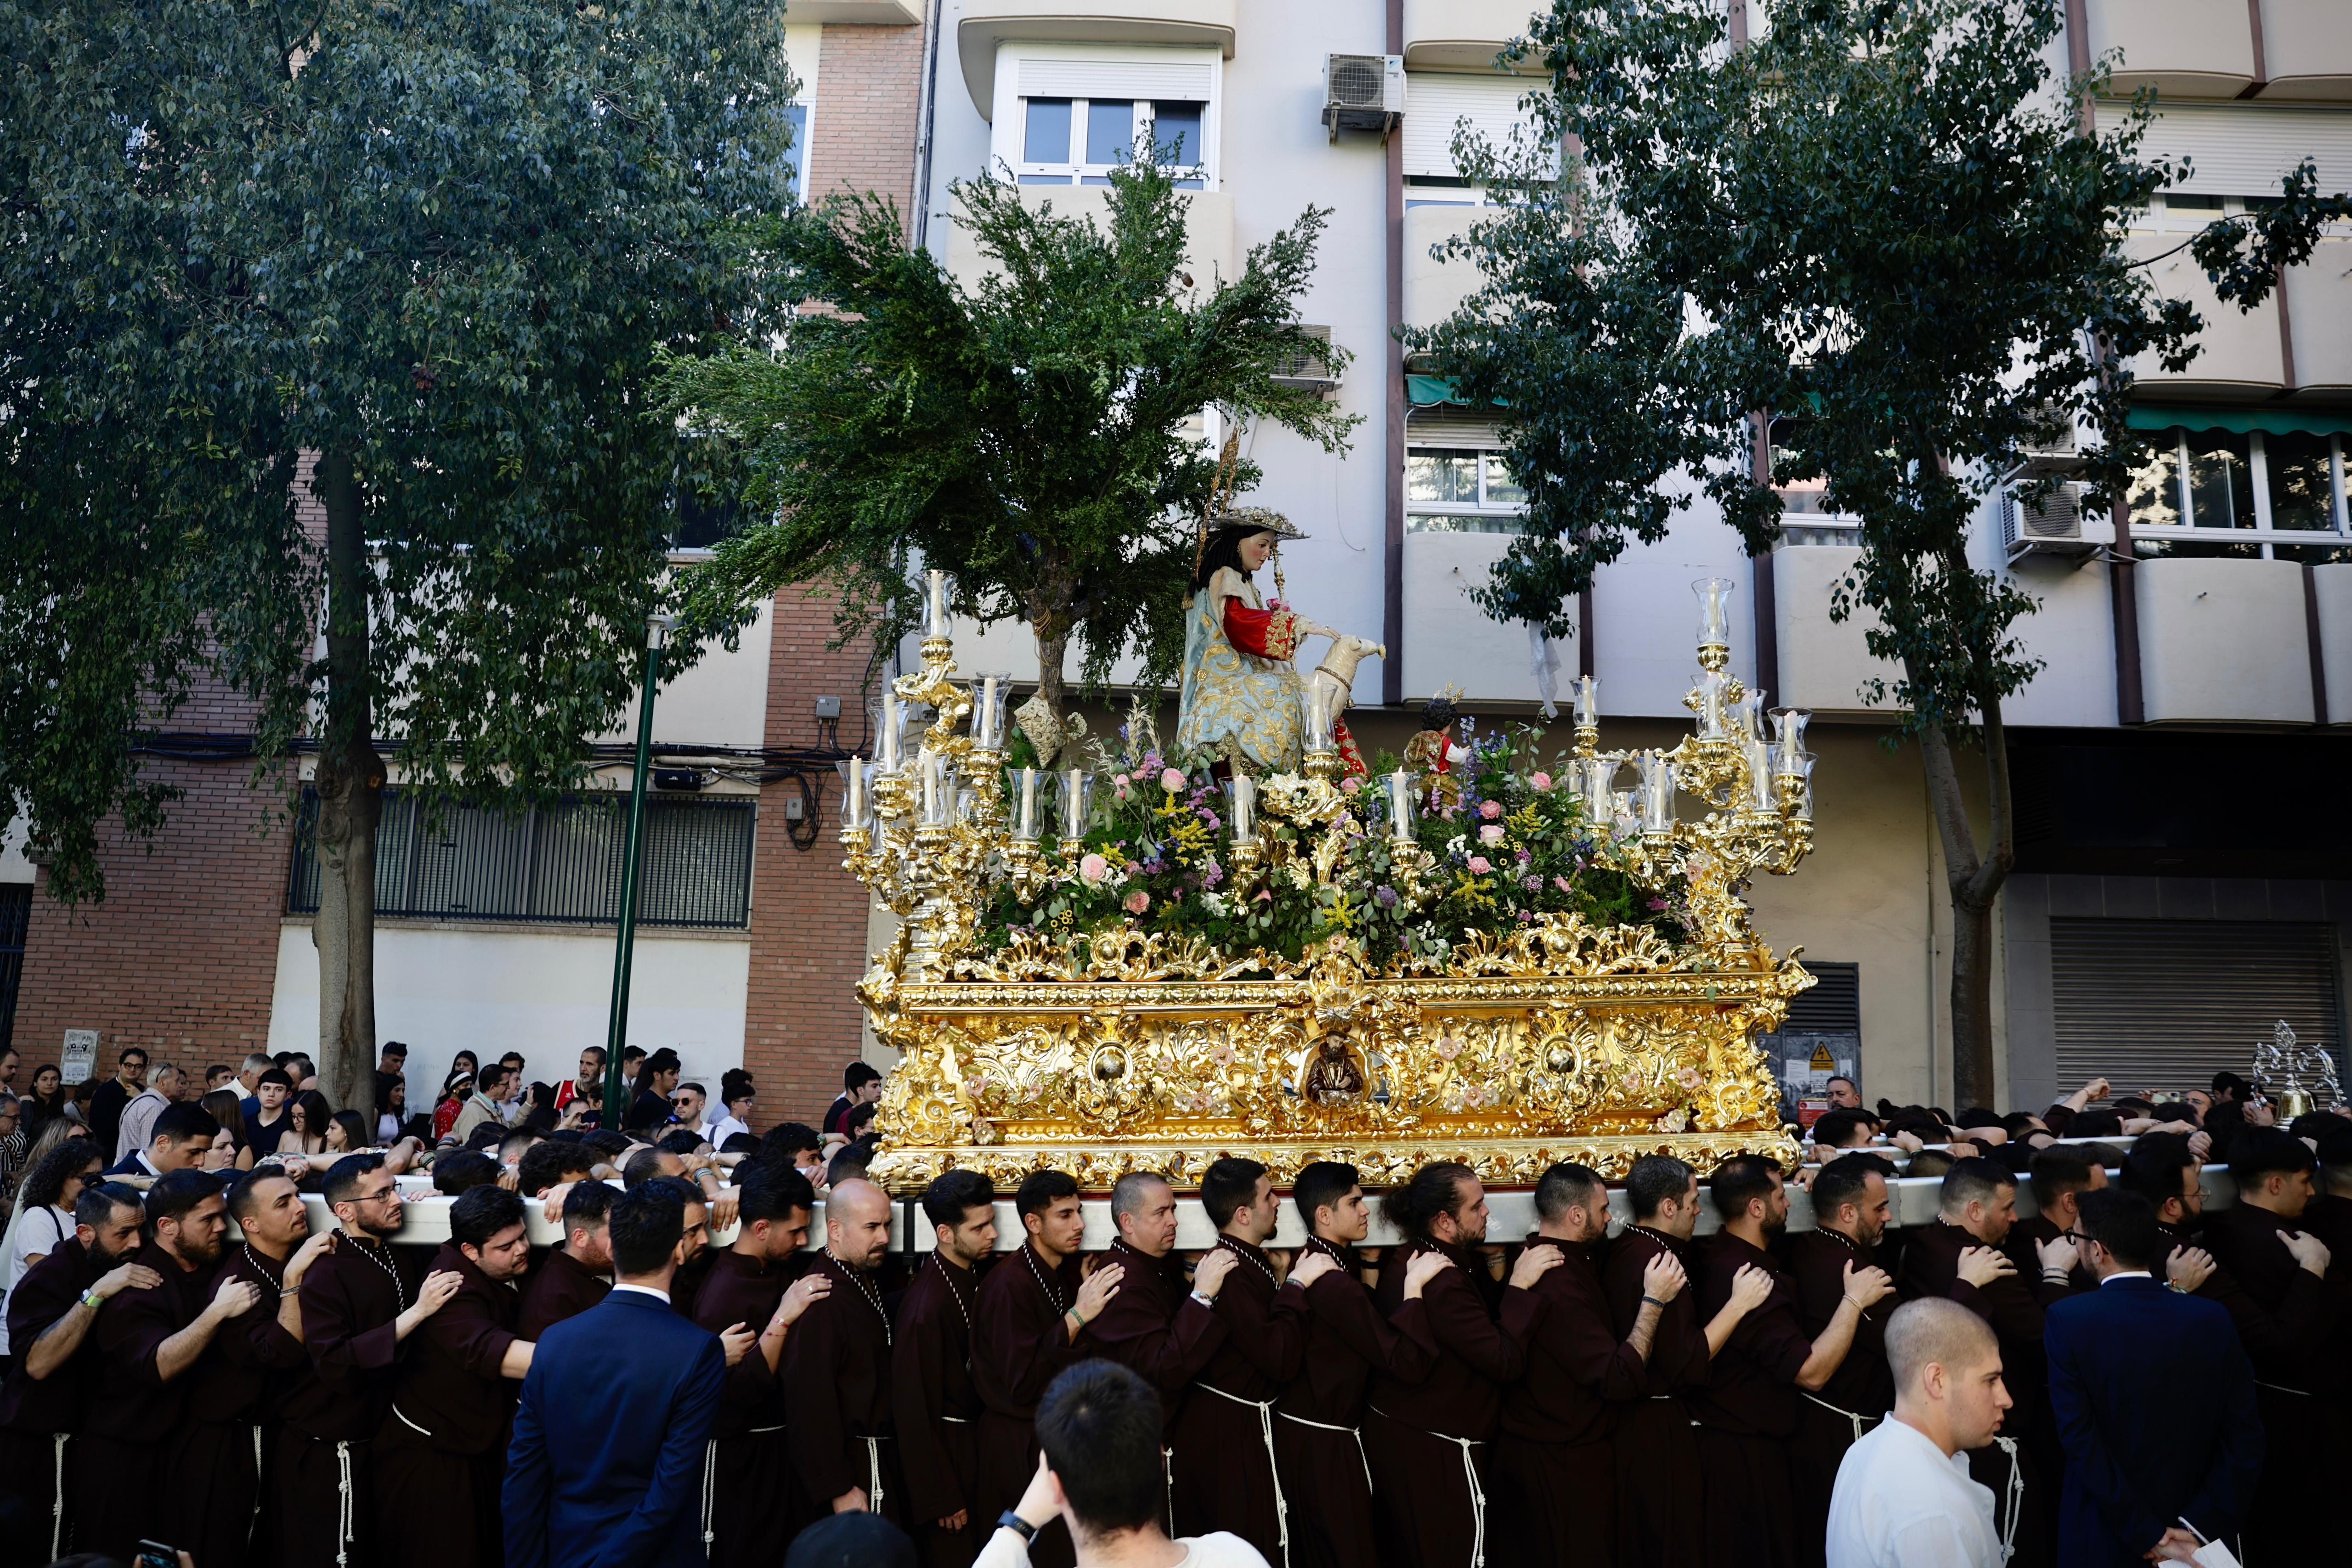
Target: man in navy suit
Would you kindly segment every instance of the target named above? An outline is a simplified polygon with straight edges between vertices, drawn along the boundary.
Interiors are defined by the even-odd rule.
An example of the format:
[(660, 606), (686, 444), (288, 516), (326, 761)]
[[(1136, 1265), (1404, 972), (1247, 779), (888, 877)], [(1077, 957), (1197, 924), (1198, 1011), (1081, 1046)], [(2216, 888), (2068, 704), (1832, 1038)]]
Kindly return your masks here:
[(677, 1184), (658, 1180), (642, 1184), (614, 1202), (607, 1224), (616, 1284), (600, 1303), (548, 1329), (537, 1346), (516, 1414), (503, 1495), (508, 1568), (682, 1568), (705, 1563), (704, 1530), (698, 1509), (704, 1461), (729, 1357), (720, 1339), (672, 1310), (668, 1292), (676, 1269), (704, 1239), (687, 1231), (688, 1207)]
[(202, 1169), (220, 1127), (200, 1104), (183, 1102), (168, 1105), (154, 1118), (150, 1143), (131, 1151), (104, 1172), (105, 1176), (155, 1178), (176, 1169)]
[(2051, 1396), (2067, 1461), (2060, 1533), (2061, 1568), (2130, 1568), (2146, 1561), (2187, 1560), (2203, 1539), (2231, 1538), (2241, 1528), (2261, 1469), (2263, 1437), (2250, 1364), (2225, 1308), (2177, 1291), (2152, 1276), (2161, 1243), (2155, 1209), (2138, 1194), (2112, 1188), (2081, 1195), (2076, 1238), (2099, 1289), (2061, 1301), (2048, 1310), (2045, 1334)]

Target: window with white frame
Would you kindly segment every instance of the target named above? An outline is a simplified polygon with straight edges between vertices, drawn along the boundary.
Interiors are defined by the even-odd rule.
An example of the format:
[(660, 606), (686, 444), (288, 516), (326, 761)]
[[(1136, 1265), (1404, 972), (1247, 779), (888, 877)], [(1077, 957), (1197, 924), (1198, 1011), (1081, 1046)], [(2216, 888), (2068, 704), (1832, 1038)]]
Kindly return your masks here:
[(1216, 105), (1222, 73), (1220, 54), (1215, 48), (1137, 48), (1117, 51), (1082, 46), (1009, 45), (1000, 53), (991, 157), (1024, 185), (1105, 185), (1119, 164), (1154, 158), (1181, 171), (1179, 187), (1197, 190), (1216, 188)]
[(1482, 448), (1410, 445), (1406, 464), (1407, 532), (1517, 534), (1523, 531), (1526, 491), (1510, 473), (1499, 451)]
[(2235, 432), (2182, 425), (2147, 434), (2147, 448), (2126, 494), (2133, 538), (2147, 553), (2231, 556), (2314, 561), (2352, 559), (2352, 517), (2347, 517), (2344, 435), (2302, 432)]
[(795, 204), (806, 203), (808, 187), (807, 173), (810, 149), (808, 144), (809, 111), (807, 104), (795, 102), (784, 105), (784, 113), (791, 125), (791, 142), (787, 156), (787, 169), (791, 195)]

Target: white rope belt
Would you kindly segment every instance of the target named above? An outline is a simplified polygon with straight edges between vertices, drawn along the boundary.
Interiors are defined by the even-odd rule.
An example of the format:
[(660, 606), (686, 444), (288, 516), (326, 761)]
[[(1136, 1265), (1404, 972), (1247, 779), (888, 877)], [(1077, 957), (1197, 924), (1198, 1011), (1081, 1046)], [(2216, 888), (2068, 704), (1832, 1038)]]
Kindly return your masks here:
[(1175, 1535), (1173, 1518), (1172, 1482), (1172, 1448), (1163, 1446), (1161, 1451), (1163, 1462), (1163, 1489), (1164, 1514), (1163, 1522), (1167, 1534), (1172, 1539)]
[(263, 1430), (260, 1425), (255, 1424), (251, 1427), (257, 1484), (252, 1517), (248, 1528), (248, 1542), (251, 1539), (253, 1524), (259, 1520), (266, 1486), (263, 1475)]
[(883, 1511), (884, 1490), (879, 1462), (879, 1442), (884, 1439), (878, 1436), (867, 1436), (858, 1439), (866, 1445), (869, 1462), (869, 1511), (877, 1515)]
[(352, 1460), (350, 1441), (339, 1439), (335, 1445), (339, 1469), (338, 1483), (339, 1511), (337, 1568), (347, 1568), (349, 1558), (348, 1545), (355, 1539), (355, 1501)]
[(1254, 1408), (1257, 1413), (1273, 1486), (1277, 1516), (1278, 1539), (1284, 1568), (1288, 1568), (1289, 1562), (1286, 1500), (1283, 1493), (1275, 1448), (1272, 1421), (1275, 1407), (1273, 1401), (1250, 1400), (1204, 1383), (1198, 1383), (1195, 1386), (1238, 1405)]
[(1460, 1450), (1472, 1505), (1474, 1526), (1474, 1538), (1471, 1568), (1485, 1568), (1484, 1548), (1486, 1500), (1479, 1481), (1472, 1449), (1482, 1445), (1482, 1441), (1428, 1431), (1403, 1422), (1373, 1406), (1373, 1410), (1391, 1421), (1440, 1441), (1456, 1445)]
[(1885, 1416), (1867, 1416), (1843, 1408), (1800, 1389), (1802, 1397), (1821, 1407), (1847, 1419), (1851, 1423), (1853, 1441), (1858, 1442), (1864, 1437), (1866, 1428), (1883, 1420)]
[(2256, 1378), (2256, 1386), (2277, 1392), (2292, 1395), (2301, 1397), (2315, 1397), (2311, 1392), (2284, 1385), (2264, 1382)]
[(707, 1561), (709, 1557), (715, 1536), (715, 1471), (718, 1439), (714, 1437), (707, 1440), (701, 1492), (702, 1539)]
[(1287, 1412), (1277, 1412), (1281, 1418), (1307, 1427), (1331, 1432), (1346, 1434), (1352, 1437), (1358, 1449), (1369, 1493), (1373, 1489), (1368, 1456), (1360, 1427), (1337, 1426), (1310, 1420)]
[(401, 1423), (420, 1435), (431, 1439), (434, 1434), (409, 1418), (394, 1405), (391, 1411)]
[(55, 1493), (53, 1505), (52, 1560), (62, 1556), (62, 1536), (65, 1516), (65, 1456), (70, 1434), (60, 1432), (54, 1435), (54, 1457)]
[(963, 1425), (971, 1424), (969, 1418), (946, 1415), (942, 1415), (938, 1418), (942, 1421), (953, 1424)]
[(2009, 1471), (2003, 1504), (2004, 1522), (2001, 1532), (2001, 1562), (2007, 1564), (2014, 1552), (2014, 1539), (2019, 1524), (2025, 1485), (2020, 1465), (2018, 1438), (1997, 1436), (1993, 1440), (2009, 1459)]
[(785, 1430), (786, 1424), (780, 1423), (769, 1426), (749, 1428), (744, 1435), (765, 1435)]

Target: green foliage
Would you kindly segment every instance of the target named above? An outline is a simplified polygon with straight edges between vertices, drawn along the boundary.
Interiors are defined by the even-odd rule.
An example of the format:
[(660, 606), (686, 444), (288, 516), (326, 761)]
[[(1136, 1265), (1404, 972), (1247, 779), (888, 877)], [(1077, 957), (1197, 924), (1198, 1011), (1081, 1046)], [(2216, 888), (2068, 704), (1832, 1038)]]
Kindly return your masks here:
[[(1296, 317), (1325, 215), (1314, 207), (1250, 252), (1238, 278), (1191, 278), (1183, 257), (1187, 199), (1169, 169), (1147, 161), (1112, 172), (1104, 222), (1064, 216), (1007, 182), (961, 182), (951, 187), (959, 217), (992, 270), (968, 290), (925, 252), (908, 252), (895, 208), (874, 198), (845, 198), (769, 225), (761, 246), (817, 306), (791, 319), (781, 335), (746, 329), (723, 355), (670, 365), (662, 387), (670, 405), (740, 457), (744, 514), (762, 520), (726, 540), (693, 590), (696, 615), (722, 624), (782, 585), (820, 580), (838, 593), (843, 635), (902, 635), (919, 617), (915, 559), (953, 575), (960, 614), (1026, 622), (1040, 642), (1049, 700), (1059, 704), (1064, 647), (1077, 641), (1093, 682), (1130, 645), (1143, 653), (1153, 680), (1168, 680), (1181, 656), (1181, 605), (1215, 463), (1181, 428), (1212, 403), (1242, 420), (1269, 420), (1337, 450), (1355, 421), (1317, 396), (1270, 379), (1286, 360), (1347, 357), (1304, 334)], [(1256, 468), (1243, 464), (1237, 487), (1255, 482)]]
[(1647, 925), (1677, 941), (1686, 926), (1684, 886), (1646, 887), (1629, 870), (1613, 831), (1596, 831), (1571, 789), (1569, 759), (1557, 758), (1558, 780), (1538, 762), (1539, 732), (1526, 727), (1517, 736), (1471, 738), (1458, 803), (1414, 818), (1416, 855), (1397, 855), (1384, 779), (1347, 781), (1348, 810), (1327, 825), (1301, 816), (1302, 780), (1279, 775), (1262, 781), (1257, 828), (1265, 863), (1251, 882), (1237, 877), (1227, 798), (1204, 764), (1147, 748), (1115, 758), (1098, 752), (1096, 804), (1074, 852), (1049, 840), (1039, 846), (1046, 887), (1025, 900), (998, 866), (981, 940), (998, 950), (1026, 931), (1055, 939), (1125, 928), (1181, 940), (1196, 936), (1232, 959), (1260, 951), (1296, 961), (1309, 945), (1339, 935), (1360, 943), (1371, 962), (1385, 968), (1416, 962), (1443, 967), (1456, 945), (1474, 934), (1506, 936), (1544, 915), (1579, 915), (1593, 926)]
[[(250, 712), (266, 766), (327, 712), (330, 726), (396, 736), (411, 789), (532, 799), (580, 782), (586, 737), (610, 727), (632, 692), (646, 615), (665, 607), (669, 496), (701, 457), (643, 397), (656, 352), (702, 353), (720, 330), (762, 320), (769, 276), (736, 239), (740, 222), (784, 204), (788, 127), (780, 8), (758, 0), (476, 0), (292, 9), (246, 0), (0, 0), (0, 193), (8, 229), (0, 266), (0, 792), (26, 808), (61, 898), (100, 898), (98, 825), (113, 812), (135, 833), (158, 827), (171, 792), (141, 770), (136, 737), (171, 726), (200, 686), (226, 685)], [(321, 615), (324, 545), (297, 517), (290, 483), (313, 454), (350, 463), (368, 539), (369, 664), (334, 682), (312, 649)]]

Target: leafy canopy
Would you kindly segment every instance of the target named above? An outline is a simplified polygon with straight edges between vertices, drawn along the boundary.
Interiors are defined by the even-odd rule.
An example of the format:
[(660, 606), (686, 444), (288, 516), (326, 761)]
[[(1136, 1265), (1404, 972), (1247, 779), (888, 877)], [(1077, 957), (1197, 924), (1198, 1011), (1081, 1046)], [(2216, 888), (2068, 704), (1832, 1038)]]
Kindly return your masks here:
[[(1314, 357), (1344, 367), (1348, 355), (1306, 335), (1296, 317), (1326, 214), (1313, 208), (1249, 254), (1238, 277), (1192, 277), (1185, 256), (1187, 202), (1171, 168), (1146, 160), (1113, 170), (1099, 217), (1064, 215), (1004, 181), (957, 182), (950, 193), (989, 271), (969, 287), (905, 244), (895, 208), (873, 198), (847, 198), (769, 225), (764, 244), (774, 264), (792, 271), (812, 302), (774, 338), (745, 332), (724, 354), (670, 364), (662, 387), (670, 404), (736, 455), (748, 476), (740, 494), (753, 524), (723, 542), (693, 593), (697, 619), (718, 624), (783, 585), (820, 580), (838, 592), (843, 633), (903, 634), (919, 617), (915, 559), (953, 575), (960, 610), (988, 621), (1017, 616), (1035, 631), (1054, 697), (1066, 644), (1078, 642), (1091, 680), (1132, 644), (1163, 680), (1181, 655), (1181, 604), (1191, 571), (1195, 523), (1213, 482), (1215, 463), (1184, 424), (1213, 403), (1238, 420), (1269, 420), (1337, 450), (1353, 422), (1313, 392), (1274, 382), (1282, 365)], [(1235, 487), (1247, 488), (1257, 470), (1242, 464)]]
[[(402, 738), (411, 788), (550, 793), (581, 779), (584, 737), (608, 727), (631, 691), (645, 616), (665, 604), (667, 499), (689, 453), (642, 397), (656, 350), (696, 354), (722, 329), (760, 319), (768, 278), (733, 240), (740, 222), (784, 204), (788, 127), (781, 8), (762, 0), (448, 0), (299, 8), (250, 0), (0, 0), (0, 793), (26, 806), (60, 897), (102, 897), (98, 826), (112, 811), (135, 833), (157, 828), (173, 791), (142, 768), (141, 736), (170, 727), (197, 689), (224, 685), (248, 703), (263, 758), (283, 755), (320, 705), (336, 726), (378, 721)], [(290, 485), (309, 454), (349, 459), (365, 515), (373, 650), (362, 689), (332, 688), (313, 647), (320, 619), (322, 546), (297, 518)]]

